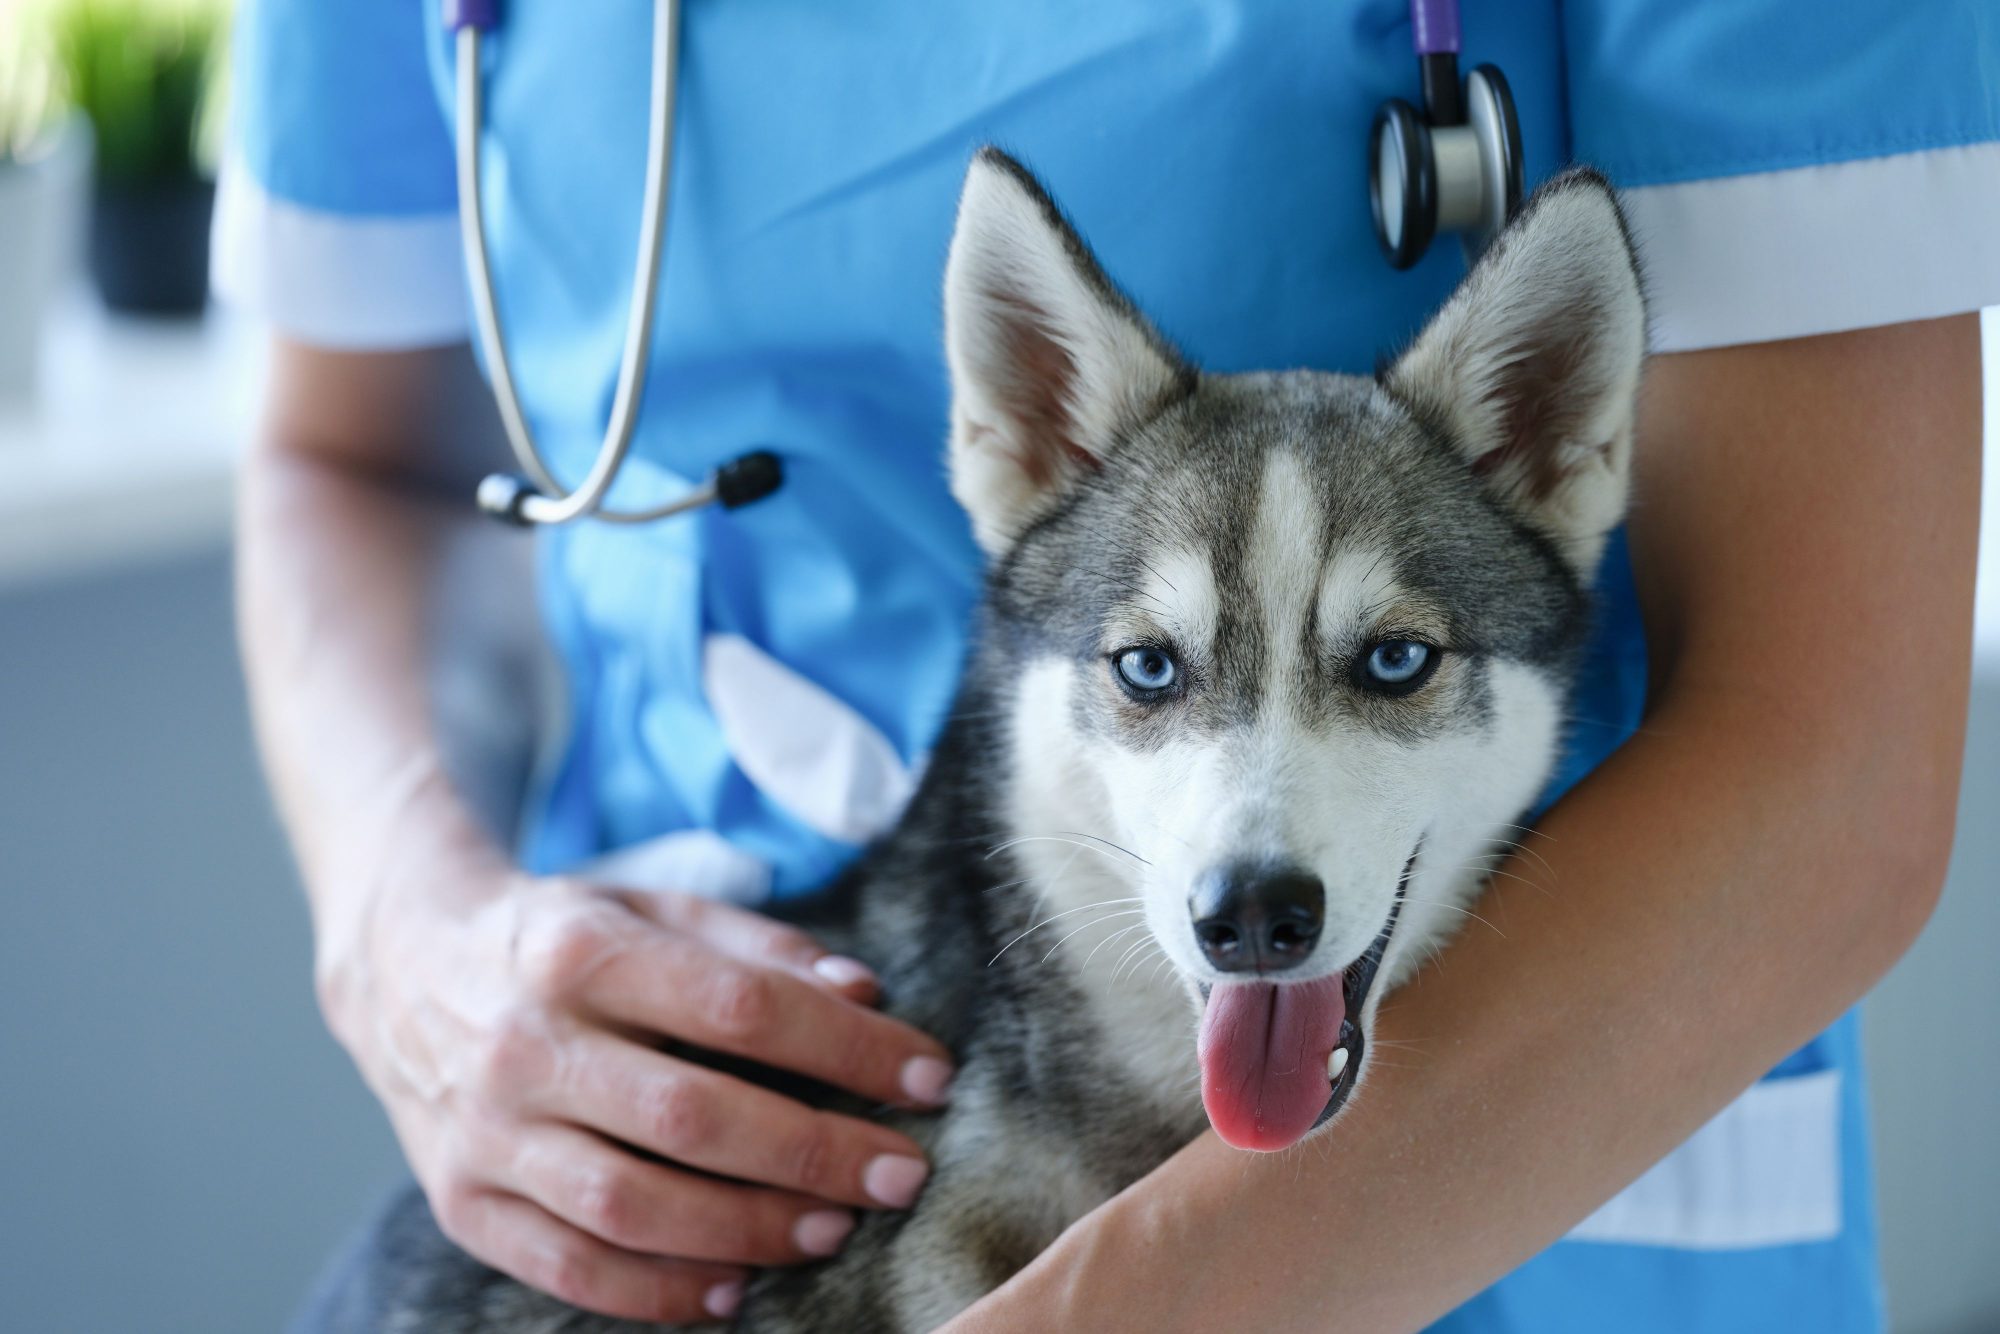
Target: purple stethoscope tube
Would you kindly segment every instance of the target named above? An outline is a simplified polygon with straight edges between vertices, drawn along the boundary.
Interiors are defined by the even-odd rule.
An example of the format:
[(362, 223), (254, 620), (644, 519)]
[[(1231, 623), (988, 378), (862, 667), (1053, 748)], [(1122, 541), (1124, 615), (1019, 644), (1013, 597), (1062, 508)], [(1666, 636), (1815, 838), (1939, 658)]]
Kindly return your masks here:
[[(446, 30), (453, 32), (468, 27), (491, 33), (498, 25), (500, 0), (443, 0), (443, 19)], [(1454, 11), (1453, 24), (1455, 49), (1456, 18)]]
[(1455, 0), (1411, 0), (1410, 8), (1414, 49), (1419, 56), (1448, 54), (1455, 56), (1460, 52), (1460, 34), (1459, 7)]

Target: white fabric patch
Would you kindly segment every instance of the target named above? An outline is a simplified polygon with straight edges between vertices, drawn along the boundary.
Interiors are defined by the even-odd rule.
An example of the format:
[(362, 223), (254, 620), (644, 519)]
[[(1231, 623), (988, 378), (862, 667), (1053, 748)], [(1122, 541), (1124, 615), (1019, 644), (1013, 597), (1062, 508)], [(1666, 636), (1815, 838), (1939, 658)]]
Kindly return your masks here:
[(468, 336), (471, 318), (456, 214), (347, 215), (306, 208), (266, 193), (243, 161), (231, 160), (220, 173), (211, 244), (212, 285), (220, 299), (268, 322), (276, 331), (305, 344), (337, 350), (392, 351), (460, 342)]
[(1675, 351), (1797, 337), (1938, 317), (2000, 302), (2000, 143), (1985, 143), (1794, 169), (1631, 189), (1620, 196), (1647, 274), (1654, 351)]
[(825, 837), (848, 843), (863, 844), (886, 830), (897, 819), (915, 787), (914, 776), (885, 736), (842, 700), (788, 668), (739, 635), (719, 634), (706, 638), (703, 661), (704, 689), (735, 762), (757, 787), (797, 819)]
[(1839, 1070), (1765, 1081), (1751, 1087), (1686, 1142), (1579, 1225), (1567, 1236), (1569, 1241), (1611, 1243), (1713, 1251), (1789, 1245), (1834, 1239), (1842, 1229)]
[(679, 831), (608, 853), (572, 869), (574, 874), (612, 887), (643, 891), (677, 891), (747, 906), (758, 906), (770, 897), (773, 871), (765, 861), (740, 849), (712, 831), (695, 829)]

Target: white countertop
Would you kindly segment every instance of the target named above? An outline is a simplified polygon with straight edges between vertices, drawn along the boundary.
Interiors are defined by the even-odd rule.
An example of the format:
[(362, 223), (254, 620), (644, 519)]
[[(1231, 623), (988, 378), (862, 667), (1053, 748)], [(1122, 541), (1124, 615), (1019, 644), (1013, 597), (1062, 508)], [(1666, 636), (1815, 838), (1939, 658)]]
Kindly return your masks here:
[(47, 327), (40, 391), (34, 404), (0, 403), (0, 586), (124, 563), (138, 563), (227, 542), (236, 462), (253, 421), (264, 362), (263, 341), (254, 328), (219, 311), (189, 322), (111, 317), (81, 286), (60, 301)]

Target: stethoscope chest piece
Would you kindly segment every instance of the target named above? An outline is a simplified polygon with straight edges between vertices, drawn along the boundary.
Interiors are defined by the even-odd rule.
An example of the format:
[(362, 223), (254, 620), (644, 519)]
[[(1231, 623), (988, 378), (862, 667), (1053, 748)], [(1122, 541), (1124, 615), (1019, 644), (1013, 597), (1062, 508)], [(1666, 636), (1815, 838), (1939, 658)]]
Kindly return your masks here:
[(1392, 267), (1406, 269), (1418, 263), (1439, 231), (1460, 233), (1469, 264), (1519, 206), (1524, 188), (1519, 122), (1505, 76), (1491, 63), (1475, 67), (1460, 85), (1457, 74), (1458, 31), (1456, 5), (1430, 0), (1412, 0), (1412, 16), (1423, 88), (1423, 109), (1399, 97), (1385, 101), (1371, 127), (1369, 192), (1377, 238)]

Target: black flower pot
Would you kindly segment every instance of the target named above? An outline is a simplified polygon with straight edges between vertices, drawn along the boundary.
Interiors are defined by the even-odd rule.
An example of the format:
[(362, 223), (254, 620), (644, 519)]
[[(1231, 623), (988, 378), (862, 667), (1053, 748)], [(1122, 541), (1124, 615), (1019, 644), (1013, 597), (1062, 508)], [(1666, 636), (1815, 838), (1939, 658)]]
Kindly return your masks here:
[(173, 178), (156, 181), (97, 181), (90, 228), (89, 258), (91, 271), (107, 307), (120, 312), (159, 316), (192, 316), (201, 313), (207, 301), (209, 232), (214, 193), (213, 182), (191, 178)]

